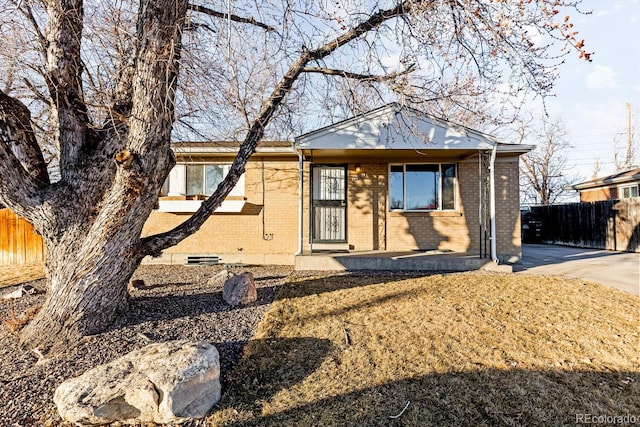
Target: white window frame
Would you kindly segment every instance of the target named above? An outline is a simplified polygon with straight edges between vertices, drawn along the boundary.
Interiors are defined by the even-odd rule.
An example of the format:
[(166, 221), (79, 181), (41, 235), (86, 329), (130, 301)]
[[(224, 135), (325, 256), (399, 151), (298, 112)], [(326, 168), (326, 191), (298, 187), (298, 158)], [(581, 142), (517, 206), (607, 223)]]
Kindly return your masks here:
[[(640, 191), (639, 184), (635, 183), (632, 184), (618, 185), (618, 197), (619, 199), (636, 197), (640, 196)], [(629, 189), (631, 191), (634, 187), (636, 190), (636, 196), (633, 196), (625, 197), (623, 193), (625, 189)]]
[[(186, 164), (185, 171), (185, 194), (188, 196), (203, 196), (208, 197), (213, 193), (208, 194), (204, 191), (206, 186), (206, 168), (209, 166), (215, 166), (222, 167), (222, 181), (229, 171), (231, 166), (230, 164), (208, 163), (190, 163)], [(194, 194), (187, 194), (188, 180), (188, 168), (195, 166), (201, 167), (201, 192)]]
[[(388, 168), (388, 193), (389, 197), (388, 210), (390, 212), (437, 212), (441, 211), (446, 212), (458, 211), (458, 188), (459, 184), (458, 175), (458, 163), (454, 162), (429, 163), (419, 162), (415, 162), (413, 163), (389, 163)], [(407, 198), (406, 173), (406, 165), (437, 165), (439, 178), (437, 183), (438, 187), (438, 207), (435, 209), (419, 209), (391, 208), (391, 168), (394, 166), (402, 166), (403, 170), (403, 203), (406, 203)], [(443, 180), (442, 169), (442, 165), (453, 165), (455, 169), (455, 176), (453, 193), (454, 199), (454, 207), (451, 209), (442, 209), (442, 178)]]
[[(223, 166), (224, 173), (223, 178), (227, 175), (231, 167), (231, 163), (209, 162), (177, 163), (170, 172), (164, 187), (163, 195), (169, 196), (167, 200), (160, 197), (158, 211), (163, 212), (186, 213), (192, 213), (198, 210), (204, 200), (187, 200), (187, 197), (197, 197), (197, 195), (186, 195), (187, 183), (186, 171), (188, 165), (203, 165), (203, 175), (205, 172), (204, 166), (212, 165)], [(240, 212), (245, 203), (245, 175), (243, 172), (235, 186), (221, 205), (215, 212)], [(184, 197), (184, 199), (171, 199), (171, 197)], [(210, 195), (202, 195), (207, 198)]]

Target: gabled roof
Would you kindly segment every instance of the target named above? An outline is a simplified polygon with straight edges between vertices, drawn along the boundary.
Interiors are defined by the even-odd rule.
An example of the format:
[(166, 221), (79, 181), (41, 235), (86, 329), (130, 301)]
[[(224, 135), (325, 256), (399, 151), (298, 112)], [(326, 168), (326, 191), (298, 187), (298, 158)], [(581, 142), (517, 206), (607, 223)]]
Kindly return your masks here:
[(567, 187), (575, 190), (584, 190), (593, 188), (604, 187), (632, 182), (640, 182), (640, 168), (624, 171), (614, 174), (586, 181)]
[(296, 138), (295, 144), (298, 149), (327, 150), (372, 150), (382, 149), (401, 150), (423, 150), (427, 149), (444, 150), (452, 149), (465, 150), (490, 149), (497, 145), (500, 151), (522, 153), (529, 151), (534, 147), (514, 144), (500, 144), (494, 137), (458, 124), (449, 122), (408, 107), (402, 106), (396, 103), (392, 103), (371, 111), (302, 135)]

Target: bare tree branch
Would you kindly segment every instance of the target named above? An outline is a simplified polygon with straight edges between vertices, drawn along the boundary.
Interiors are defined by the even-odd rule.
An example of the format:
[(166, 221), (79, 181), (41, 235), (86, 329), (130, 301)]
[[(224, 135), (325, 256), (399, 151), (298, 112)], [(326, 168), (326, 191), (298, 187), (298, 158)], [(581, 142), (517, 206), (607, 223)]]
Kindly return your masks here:
[(27, 20), (30, 24), (36, 36), (40, 49), (41, 54), (45, 57), (46, 56), (47, 48), (48, 44), (46, 38), (42, 32), (40, 27), (34, 15), (30, 5), (28, 3), (22, 4), (26, 2), (20, 1), (16, 2), (15, 0), (11, 0), (11, 2), (20, 12)]
[(46, 34), (47, 41), (46, 80), (52, 98), (51, 115), (58, 128), (54, 137), (59, 145), (61, 174), (63, 179), (76, 165), (87, 136), (89, 120), (86, 106), (83, 99), (82, 84), (81, 42), (83, 25), (83, 0), (71, 0), (67, 1), (47, 1), (47, 14), (49, 18), (47, 23)]
[(9, 149), (20, 163), (23, 169), (29, 176), (45, 185), (49, 184), (49, 177), (43, 155), (32, 128), (30, 111), (22, 102), (5, 94), (4, 92), (0, 91), (0, 143)]
[(386, 75), (375, 75), (355, 73), (343, 70), (333, 69), (321, 67), (304, 67), (303, 72), (308, 73), (317, 73), (321, 74), (339, 76), (351, 79), (363, 81), (371, 81), (380, 82), (394, 79), (401, 76), (406, 75), (412, 72), (417, 68), (412, 63), (406, 70)]
[(206, 7), (198, 5), (188, 4), (188, 9), (201, 13), (214, 17), (224, 19), (228, 19), (232, 21), (241, 23), (245, 23), (257, 26), (266, 30), (270, 32), (277, 32), (276, 28), (272, 26), (262, 23), (256, 20), (252, 17), (242, 17), (234, 14), (230, 14), (216, 11)]
[(31, 92), (33, 94), (34, 98), (35, 99), (46, 104), (50, 101), (49, 100), (43, 93), (41, 93), (37, 86), (32, 83), (29, 79), (25, 77), (21, 80), (25, 85)]
[(40, 191), (50, 182), (43, 157), (34, 135), (31, 127), (29, 110), (19, 101), (6, 95), (4, 92), (0, 91), (0, 201), (22, 216), (29, 218), (33, 208), (41, 204)]
[(258, 142), (262, 139), (267, 125), (309, 62), (320, 60), (327, 57), (342, 46), (358, 38), (369, 31), (379, 26), (386, 21), (410, 12), (415, 7), (424, 2), (412, 0), (405, 0), (393, 8), (379, 11), (372, 15), (368, 19), (336, 38), (313, 50), (304, 49), (283, 76), (268, 99), (264, 102), (258, 115), (254, 120), (227, 175), (214, 192), (189, 219), (170, 231), (142, 239), (141, 253), (157, 256), (163, 250), (176, 244), (199, 229), (209, 217), (221, 204), (244, 172), (246, 162), (254, 152)]
[(558, 121), (549, 122), (542, 118), (539, 129), (532, 135), (528, 135), (527, 128), (532, 126), (532, 120), (520, 123), (519, 133), (521, 142), (529, 138), (534, 138), (538, 145), (534, 151), (521, 156), (521, 186), (525, 202), (532, 202), (547, 205), (555, 203), (563, 197), (566, 188), (575, 178), (567, 175), (566, 157), (563, 151), (570, 147), (565, 138), (565, 133), (562, 123)]

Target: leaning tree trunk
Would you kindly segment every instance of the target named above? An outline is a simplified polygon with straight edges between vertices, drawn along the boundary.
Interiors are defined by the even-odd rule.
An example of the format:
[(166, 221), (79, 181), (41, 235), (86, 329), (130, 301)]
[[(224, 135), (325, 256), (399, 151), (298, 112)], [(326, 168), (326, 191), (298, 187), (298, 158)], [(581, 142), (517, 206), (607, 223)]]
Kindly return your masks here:
[[(88, 206), (72, 201), (72, 206), (65, 205), (58, 208), (68, 214), (55, 216), (64, 223), (54, 223), (50, 229), (44, 229), (48, 285), (46, 300), (36, 318), (22, 331), (22, 343), (29, 347), (38, 347), (45, 351), (56, 350), (52, 346), (73, 344), (79, 337), (103, 332), (120, 316), (127, 312), (127, 283), (145, 255), (141, 250), (140, 235), (145, 222), (154, 206), (162, 179), (146, 174), (138, 161), (126, 158), (118, 167), (111, 187), (101, 202), (96, 206)], [(168, 155), (155, 166), (159, 174), (166, 176), (173, 164), (173, 157)], [(96, 169), (96, 177), (100, 176)]]
[(128, 233), (119, 233), (108, 236), (95, 229), (76, 240), (66, 239), (47, 251), (47, 268), (48, 288), (46, 300), (38, 315), (25, 329), (22, 334), (22, 342), (28, 347), (37, 347), (44, 351), (56, 351), (58, 347), (72, 345), (80, 336), (96, 334), (105, 330), (120, 316), (127, 312), (127, 283), (140, 261), (132, 252), (132, 243)]

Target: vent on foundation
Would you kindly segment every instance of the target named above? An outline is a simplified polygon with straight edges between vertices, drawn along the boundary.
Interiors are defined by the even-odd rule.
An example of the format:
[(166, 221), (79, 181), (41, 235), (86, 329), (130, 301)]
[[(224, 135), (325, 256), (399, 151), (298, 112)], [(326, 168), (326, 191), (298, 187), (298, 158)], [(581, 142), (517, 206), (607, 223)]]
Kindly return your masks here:
[(216, 255), (196, 255), (192, 256), (187, 256), (186, 261), (186, 265), (215, 265), (220, 263), (220, 257)]

